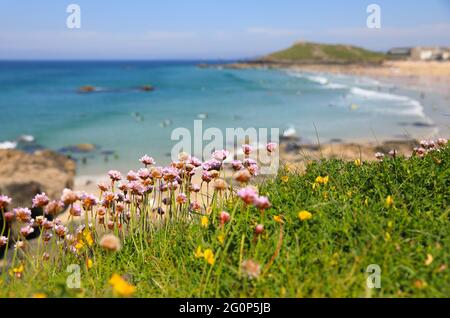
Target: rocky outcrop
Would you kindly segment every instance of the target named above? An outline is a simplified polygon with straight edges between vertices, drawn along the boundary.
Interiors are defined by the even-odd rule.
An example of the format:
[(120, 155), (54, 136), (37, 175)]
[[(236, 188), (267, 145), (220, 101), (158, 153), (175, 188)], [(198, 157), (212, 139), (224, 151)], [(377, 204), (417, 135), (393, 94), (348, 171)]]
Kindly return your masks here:
[(45, 192), (51, 199), (55, 199), (59, 198), (63, 189), (67, 187), (72, 189), (74, 182), (74, 178), (76, 170), (75, 162), (62, 155), (49, 150), (36, 151), (32, 154), (27, 153), (17, 150), (0, 150), (0, 193), (8, 196), (13, 199), (11, 207), (30, 207), (32, 198), (38, 193)]

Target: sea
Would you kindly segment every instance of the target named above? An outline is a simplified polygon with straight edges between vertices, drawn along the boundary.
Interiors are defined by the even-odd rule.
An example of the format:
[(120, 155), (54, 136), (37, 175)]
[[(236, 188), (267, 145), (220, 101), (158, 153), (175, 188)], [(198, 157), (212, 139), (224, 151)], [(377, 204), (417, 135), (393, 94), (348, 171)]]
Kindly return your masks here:
[[(138, 160), (144, 153), (153, 156), (159, 164), (170, 162), (170, 152), (176, 141), (171, 138), (172, 132), (179, 127), (192, 131), (196, 120), (202, 122), (203, 130), (212, 127), (225, 132), (225, 128), (278, 128), (281, 135), (288, 137), (298, 136), (304, 143), (364, 141), (410, 138), (422, 138), (439, 133), (427, 109), (437, 100), (429, 97), (425, 100), (422, 92), (361, 77), (267, 69), (230, 69), (221, 67), (217, 61), (209, 62), (213, 67), (199, 67), (200, 61), (4, 61), (0, 63), (0, 148), (17, 148), (27, 151), (48, 148), (70, 156), (78, 161), (78, 175), (100, 174), (112, 168), (124, 171), (138, 167)], [(81, 92), (80, 88), (90, 86), (93, 92)], [(87, 143), (92, 151), (85, 152)], [(143, 90), (150, 85), (154, 90)]]

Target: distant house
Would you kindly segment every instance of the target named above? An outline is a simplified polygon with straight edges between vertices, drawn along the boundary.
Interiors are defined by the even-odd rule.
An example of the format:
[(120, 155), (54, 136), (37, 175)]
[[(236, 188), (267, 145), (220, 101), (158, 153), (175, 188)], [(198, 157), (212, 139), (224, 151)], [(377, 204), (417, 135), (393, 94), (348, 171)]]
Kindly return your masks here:
[(446, 61), (450, 60), (450, 48), (436, 47), (415, 47), (411, 48), (403, 47), (393, 48), (388, 51), (387, 54), (393, 57), (402, 58), (419, 61), (428, 61), (439, 60)]
[(411, 50), (413, 49), (406, 47), (401, 47), (399, 48), (393, 48), (388, 51), (387, 54), (392, 56), (401, 57), (409, 57), (411, 54)]

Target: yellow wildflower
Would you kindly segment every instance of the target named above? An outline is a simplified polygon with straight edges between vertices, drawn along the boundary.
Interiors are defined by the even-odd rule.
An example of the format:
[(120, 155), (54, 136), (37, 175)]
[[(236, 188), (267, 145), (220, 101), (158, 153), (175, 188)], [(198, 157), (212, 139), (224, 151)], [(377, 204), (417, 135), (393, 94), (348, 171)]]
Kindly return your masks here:
[(298, 218), (302, 221), (308, 220), (312, 218), (312, 214), (309, 212), (305, 210), (298, 212)]
[(127, 297), (133, 295), (135, 291), (136, 288), (132, 285), (130, 284), (119, 275), (117, 274), (112, 274), (114, 275), (110, 278), (109, 283), (113, 288), (114, 292), (121, 296)]
[(289, 180), (289, 176), (283, 176), (282, 175), (281, 180), (283, 183), (287, 183)]
[(47, 298), (47, 295), (44, 293), (36, 293), (32, 295), (32, 298)]
[(79, 240), (75, 245), (75, 247), (77, 251), (83, 248), (84, 246), (84, 245), (83, 241)]
[(427, 258), (425, 262), (425, 265), (428, 266), (433, 262), (433, 256), (431, 254), (427, 254)]
[(194, 254), (196, 258), (200, 258), (204, 256), (203, 252), (202, 251), (201, 246), (198, 246), (195, 252), (194, 253)]
[(391, 240), (391, 236), (390, 233), (386, 232), (385, 235), (385, 241), (390, 241)]
[(203, 254), (204, 254), (204, 257), (208, 264), (213, 265), (214, 265), (215, 260), (214, 259), (214, 254), (212, 250), (210, 249), (206, 249)]
[(282, 217), (279, 215), (274, 215), (273, 218), (275, 222), (282, 224), (283, 222)]
[(92, 268), (93, 264), (93, 261), (91, 259), (87, 259), (86, 264), (86, 265), (88, 269)]
[(17, 267), (11, 269), (10, 271), (10, 275), (12, 276), (16, 276), (17, 278), (21, 278), (22, 274), (24, 270), (24, 268), (23, 264), (22, 264)]
[(83, 232), (84, 237), (86, 241), (89, 246), (92, 246), (94, 243), (92, 235), (90, 231), (85, 229)]
[(207, 227), (209, 223), (209, 220), (207, 216), (202, 216), (201, 220), (201, 224), (203, 227)]
[(391, 207), (394, 203), (394, 201), (391, 195), (388, 195), (385, 201), (385, 203), (387, 207)]
[(355, 165), (357, 166), (361, 166), (361, 164), (362, 164), (360, 159), (356, 159), (354, 162)]
[(225, 237), (223, 234), (221, 234), (218, 236), (218, 240), (222, 245), (224, 243)]

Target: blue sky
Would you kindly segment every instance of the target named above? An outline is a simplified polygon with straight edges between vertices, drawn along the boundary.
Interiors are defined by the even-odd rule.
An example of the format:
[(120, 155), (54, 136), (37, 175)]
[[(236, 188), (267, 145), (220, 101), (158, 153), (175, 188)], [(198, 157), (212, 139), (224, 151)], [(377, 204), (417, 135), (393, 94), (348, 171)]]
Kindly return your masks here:
[[(257, 56), (286, 47), (299, 40), (353, 44), (376, 50), (385, 50), (394, 46), (433, 45), (450, 45), (450, 0), (429, 0), (425, 1), (387, 0), (316, 0), (312, 1), (288, 0), (171, 0), (158, 1), (148, 0), (119, 1), (93, 0), (44, 0), (36, 1), (0, 0), (0, 59), (194, 59), (241, 58)], [(67, 29), (66, 24), (66, 8), (71, 2), (81, 6), (81, 29)], [(381, 8), (381, 29), (367, 29), (366, 24), (366, 6), (376, 2)]]

